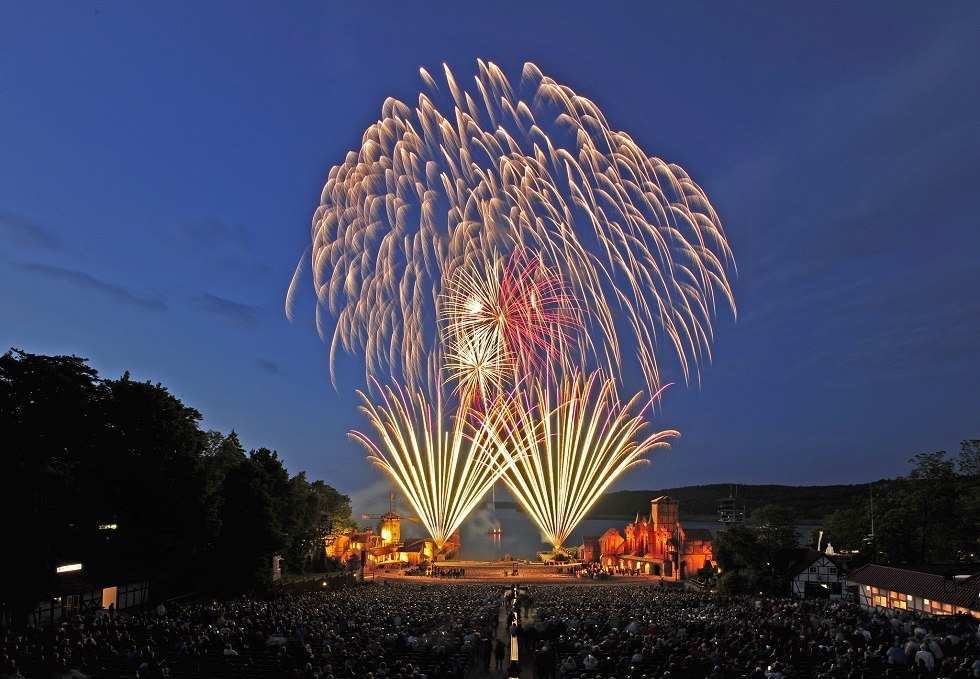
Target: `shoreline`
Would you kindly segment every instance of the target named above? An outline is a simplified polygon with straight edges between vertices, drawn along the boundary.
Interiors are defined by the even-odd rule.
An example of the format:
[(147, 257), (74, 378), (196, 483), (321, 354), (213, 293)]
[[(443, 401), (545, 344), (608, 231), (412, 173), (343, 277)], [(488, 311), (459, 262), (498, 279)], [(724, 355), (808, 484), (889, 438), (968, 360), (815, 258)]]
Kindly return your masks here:
[[(558, 566), (511, 560), (487, 561), (470, 560), (437, 562), (436, 567), (465, 569), (465, 575), (458, 577), (445, 577), (414, 575), (407, 575), (404, 570), (386, 572), (382, 570), (366, 570), (364, 583), (372, 583), (467, 584), (534, 584), (615, 586), (620, 585), (639, 585), (660, 586), (661, 577), (654, 575), (614, 575), (603, 579), (579, 577), (566, 573), (558, 573)], [(685, 581), (662, 578), (664, 586), (683, 587)], [(516, 567), (517, 575), (511, 574)]]

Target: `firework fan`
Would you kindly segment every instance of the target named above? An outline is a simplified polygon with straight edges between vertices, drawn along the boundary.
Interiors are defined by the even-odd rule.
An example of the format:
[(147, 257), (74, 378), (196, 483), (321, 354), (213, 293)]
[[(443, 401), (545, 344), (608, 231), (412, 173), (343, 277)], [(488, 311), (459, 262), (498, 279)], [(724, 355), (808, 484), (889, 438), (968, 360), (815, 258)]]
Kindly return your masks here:
[[(651, 394), (660, 382), (654, 342), (662, 336), (677, 357), (685, 378), (708, 353), (717, 298), (734, 310), (727, 272), (733, 258), (717, 215), (701, 188), (679, 167), (646, 154), (626, 133), (612, 129), (596, 104), (542, 74), (534, 64), (525, 64), (521, 85), (515, 89), (495, 65), (480, 61), (472, 90), (463, 91), (447, 67), (442, 87), (423, 69), (422, 74), (431, 94), (420, 94), (416, 108), (390, 98), (383, 104), (380, 120), (365, 131), (361, 146), (331, 170), (313, 221), (311, 259), (320, 333), (331, 338), (331, 371), (339, 351), (364, 354), (368, 375), (395, 374), (413, 388), (436, 385), (448, 354), (454, 367), (494, 354), (475, 337), (442, 343), (438, 336), (440, 303), (454, 282), (497, 268), (496, 253), (508, 254), (524, 246), (537, 253), (543, 267), (562, 271), (573, 297), (587, 306), (585, 334), (591, 341), (571, 344), (580, 351), (567, 358), (584, 369), (590, 365), (617, 376), (621, 370), (620, 333), (630, 334), (639, 365)], [(304, 262), (300, 262), (286, 298), (290, 317)], [(337, 318), (332, 332), (324, 312)]]
[(443, 417), (443, 398), (438, 397), (433, 408), (421, 392), (412, 398), (400, 387), (381, 387), (375, 381), (374, 386), (381, 396), (381, 403), (376, 405), (362, 392), (358, 392), (365, 404), (361, 407), (375, 430), (377, 437), (356, 430), (349, 435), (366, 447), (369, 453), (368, 460), (384, 470), (403, 492), (424, 526), (440, 549), (499, 477), (504, 469), (506, 450), (499, 446), (487, 423), (471, 423), (464, 407), (458, 407), (453, 417)]
[(679, 432), (670, 430), (644, 434), (646, 412), (660, 393), (632, 414), (640, 400), (639, 394), (625, 404), (617, 399), (614, 381), (594, 373), (586, 379), (576, 372), (555, 387), (548, 386), (548, 380), (534, 382), (529, 388), (517, 390), (508, 397), (499, 399), (484, 420), (497, 438), (497, 446), (508, 450), (510, 454), (500, 459), (508, 466), (502, 478), (512, 493), (542, 532), (543, 538), (557, 550), (605, 491), (630, 467), (648, 462), (645, 456), (656, 449), (668, 447), (667, 439), (679, 436)]

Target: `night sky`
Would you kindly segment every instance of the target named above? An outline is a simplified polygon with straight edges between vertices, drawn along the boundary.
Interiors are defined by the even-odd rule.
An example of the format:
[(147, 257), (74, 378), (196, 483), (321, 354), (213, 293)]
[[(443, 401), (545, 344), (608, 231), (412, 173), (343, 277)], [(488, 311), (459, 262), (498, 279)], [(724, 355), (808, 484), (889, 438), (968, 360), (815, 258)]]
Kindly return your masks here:
[(910, 456), (943, 449), (956, 454), (961, 438), (980, 438), (980, 9), (976, 2), (921, 3), (688, 3), (680, 10), (648, 3), (524, 3), (274, 3), (238, 2), (3, 2), (0, 18), (0, 349), (85, 356), (102, 375), (161, 382), (220, 432), (238, 431), (244, 446), (277, 448), (292, 473), (304, 469), (367, 505), (384, 507), (387, 485), (345, 432), (364, 425), (353, 390), (363, 387), (363, 367), (351, 356), (336, 387), (329, 382), (328, 348), (315, 333), (312, 282), (304, 286), (292, 325), (284, 315), (284, 297), (293, 271), (309, 241), (311, 220), (329, 169), (355, 147), (389, 95), (414, 105), (423, 86), (418, 67), (437, 73), (443, 62), (469, 87), (479, 58), (495, 62), (516, 82), (525, 60), (599, 104), (612, 127), (628, 131), (646, 152), (683, 166), (706, 192), (720, 214), (738, 265), (733, 285), (739, 317), (722, 312), (715, 322), (714, 362), (701, 368), (701, 382), (669, 388), (655, 425), (683, 432), (673, 448), (621, 480), (619, 488), (649, 489), (707, 482), (813, 484), (861, 482), (908, 473)]

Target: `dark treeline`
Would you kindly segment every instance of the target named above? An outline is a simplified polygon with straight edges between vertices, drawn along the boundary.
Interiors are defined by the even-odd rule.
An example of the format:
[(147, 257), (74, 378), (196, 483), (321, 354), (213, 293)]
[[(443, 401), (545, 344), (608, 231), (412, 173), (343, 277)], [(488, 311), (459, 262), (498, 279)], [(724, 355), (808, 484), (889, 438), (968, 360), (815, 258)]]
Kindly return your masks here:
[[(840, 493), (840, 504), (825, 514), (805, 537), (795, 527), (802, 522), (798, 511), (807, 504), (793, 498), (780, 505), (781, 494), (770, 495), (768, 504), (754, 508), (746, 517), (745, 525), (733, 525), (715, 535), (714, 556), (720, 569), (719, 590), (731, 593), (762, 591), (786, 594), (789, 574), (781, 569), (789, 563), (781, 563), (786, 551), (800, 544), (825, 547), (831, 542), (843, 568), (851, 569), (869, 562), (943, 572), (958, 564), (980, 564), (980, 440), (963, 440), (958, 457), (953, 459), (944, 451), (919, 454), (909, 460), (913, 467), (907, 476), (859, 486), (833, 486), (829, 488), (858, 488), (863, 491), (856, 496)], [(663, 491), (645, 491), (640, 494), (646, 501), (660, 493), (683, 499), (686, 488)], [(770, 486), (739, 486), (739, 498), (756, 497), (756, 490)], [(701, 486), (700, 491), (714, 492), (728, 486)], [(709, 569), (698, 576), (708, 578), (718, 575)], [(798, 490), (819, 491), (821, 486)]]
[[(745, 525), (717, 531), (714, 554), (726, 575), (721, 579), (727, 591), (783, 591), (785, 584), (772, 565), (781, 551), (801, 544), (824, 548), (830, 543), (837, 552), (846, 552), (845, 565), (851, 568), (870, 562), (895, 566), (923, 567), (940, 571), (949, 564), (980, 564), (980, 440), (963, 440), (956, 458), (943, 451), (919, 454), (910, 459), (911, 470), (907, 476), (864, 484), (820, 486), (742, 485), (717, 484), (643, 491), (618, 491), (601, 497), (589, 517), (625, 521), (649, 512), (650, 500), (666, 494), (678, 501), (682, 520), (717, 517), (718, 501), (735, 493), (737, 507), (745, 509)], [(806, 535), (800, 535), (795, 526), (808, 523), (815, 527)], [(516, 506), (512, 503), (497, 502), (501, 506)]]
[(276, 452), (263, 448), (246, 452), (235, 434), (201, 430), (201, 413), (181, 403), (163, 385), (132, 381), (128, 373), (118, 379), (104, 379), (81, 358), (70, 356), (37, 356), (14, 349), (0, 357), (0, 428), (6, 441), (0, 485), (0, 503), (5, 521), (3, 558), (0, 562), (0, 599), (10, 611), (25, 613), (52, 590), (57, 563), (82, 562), (86, 573), (98, 573), (108, 582), (150, 578), (156, 597), (199, 591), (225, 597), (268, 588), (272, 575), (271, 555), (282, 554), (288, 571), (324, 570), (321, 537), (331, 529), (354, 524), (349, 498), (321, 481), (309, 481), (303, 472), (290, 476)]
[(717, 516), (718, 500), (734, 494), (740, 506), (744, 505), (747, 513), (769, 504), (775, 504), (788, 508), (798, 523), (818, 523), (823, 517), (841, 507), (857, 506), (867, 499), (869, 492), (868, 484), (813, 486), (797, 486), (762, 484), (741, 485), (721, 484), (706, 484), (702, 485), (647, 491), (619, 491), (606, 494), (597, 503), (591, 513), (595, 515), (632, 518), (640, 507), (649, 506), (650, 500), (660, 495), (667, 495), (678, 500), (682, 518), (693, 519), (697, 517), (712, 518)]
[[(776, 509), (787, 525), (811, 524), (817, 527), (810, 536), (800, 536), (798, 540), (816, 543), (819, 529), (824, 531), (824, 545), (829, 540), (837, 550), (864, 551), (867, 558), (889, 565), (915, 565), (960, 562), (980, 562), (980, 440), (963, 440), (958, 456), (954, 457), (943, 451), (919, 454), (908, 460), (913, 468), (907, 476), (865, 484), (821, 486), (739, 485), (735, 491), (738, 507), (744, 506), (749, 525), (754, 511)], [(599, 500), (590, 515), (631, 519), (649, 506), (650, 500), (660, 495), (667, 495), (679, 501), (682, 519), (717, 517), (718, 500), (731, 494), (734, 487), (726, 483), (645, 491), (621, 491), (608, 494)]]

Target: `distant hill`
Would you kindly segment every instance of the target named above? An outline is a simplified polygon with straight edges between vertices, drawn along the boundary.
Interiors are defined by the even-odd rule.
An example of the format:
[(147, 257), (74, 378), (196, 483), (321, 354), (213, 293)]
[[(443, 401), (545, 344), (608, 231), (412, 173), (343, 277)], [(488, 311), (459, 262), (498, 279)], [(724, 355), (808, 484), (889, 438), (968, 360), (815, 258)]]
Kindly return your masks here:
[[(812, 486), (708, 484), (686, 487), (636, 491), (627, 490), (608, 493), (601, 498), (589, 514), (589, 518), (632, 519), (638, 514), (649, 514), (651, 500), (662, 495), (667, 495), (679, 502), (680, 518), (688, 520), (712, 520), (717, 518), (718, 499), (734, 494), (738, 503), (745, 505), (746, 517), (754, 510), (770, 503), (790, 508), (797, 523), (816, 523), (837, 509), (862, 507), (867, 499), (869, 490), (868, 484)], [(499, 507), (516, 507), (516, 503), (497, 501)]]

